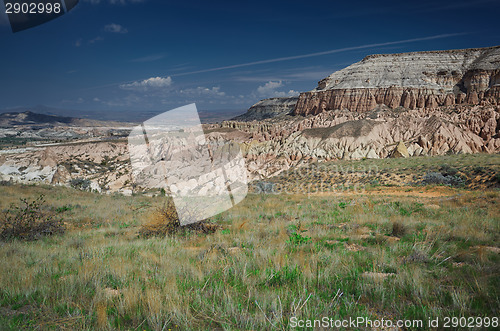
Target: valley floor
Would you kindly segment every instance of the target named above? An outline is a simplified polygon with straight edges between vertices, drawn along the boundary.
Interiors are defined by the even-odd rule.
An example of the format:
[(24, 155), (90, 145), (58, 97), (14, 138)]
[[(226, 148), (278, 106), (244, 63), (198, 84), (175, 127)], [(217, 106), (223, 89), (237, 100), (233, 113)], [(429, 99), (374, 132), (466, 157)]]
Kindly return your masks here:
[[(67, 232), (33, 241), (12, 240), (0, 242), (0, 329), (118, 329), (165, 330), (222, 329), (237, 330), (292, 329), (295, 321), (328, 318), (335, 320), (362, 317), (377, 320), (422, 320), (425, 330), (429, 319), (440, 319), (440, 329), (445, 317), (499, 317), (500, 193), (497, 188), (499, 155), (478, 155), (384, 160), (344, 161), (328, 164), (324, 170), (304, 171), (298, 175), (286, 174), (269, 181), (256, 183), (245, 200), (232, 209), (208, 220), (206, 224), (217, 224), (204, 231), (194, 228), (164, 236), (141, 237), (145, 225), (156, 221), (155, 210), (164, 206), (166, 197), (103, 195), (61, 187), (15, 185), (4, 181), (0, 186), (0, 209), (5, 211), (11, 204), (20, 205), (19, 198), (33, 200), (42, 194), (46, 202), (42, 209), (63, 220)], [(336, 183), (331, 168), (335, 166), (355, 169), (365, 165), (365, 177), (360, 174), (360, 187), (349, 184), (340, 192), (276, 190), (276, 183), (289, 187), (326, 180)], [(363, 183), (370, 165), (379, 170)], [(377, 329), (365, 325), (351, 329)], [(393, 176), (409, 179), (397, 182)], [(358, 178), (350, 172), (347, 178)]]

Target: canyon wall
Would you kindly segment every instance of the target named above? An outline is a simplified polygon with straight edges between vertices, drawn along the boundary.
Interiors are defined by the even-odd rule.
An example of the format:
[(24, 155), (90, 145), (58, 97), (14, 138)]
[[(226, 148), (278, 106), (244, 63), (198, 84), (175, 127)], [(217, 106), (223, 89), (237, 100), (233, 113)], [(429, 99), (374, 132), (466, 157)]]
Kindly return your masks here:
[(378, 105), (385, 105), (392, 109), (400, 107), (412, 109), (468, 104), (473, 105), (500, 105), (500, 46), (488, 48), (423, 52), (367, 56), (363, 60), (335, 73), (320, 81), (317, 88), (309, 92), (301, 93), (294, 111), (294, 115), (315, 115), (327, 110), (346, 109), (356, 112), (364, 112), (372, 110)]

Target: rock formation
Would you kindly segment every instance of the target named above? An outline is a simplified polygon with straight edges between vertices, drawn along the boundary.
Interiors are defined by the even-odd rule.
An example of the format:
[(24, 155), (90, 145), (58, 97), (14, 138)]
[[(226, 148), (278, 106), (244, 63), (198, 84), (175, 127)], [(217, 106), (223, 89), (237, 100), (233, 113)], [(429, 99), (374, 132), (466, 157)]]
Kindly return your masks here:
[(317, 88), (309, 92), (301, 93), (293, 114), (298, 115), (314, 115), (327, 110), (346, 109), (356, 112), (369, 111), (382, 104), (392, 109), (403, 107), (407, 109), (433, 108), (458, 104), (483, 105), (500, 105), (500, 46), (487, 48), (441, 51), (420, 52), (367, 56), (363, 60), (333, 74), (319, 82)]
[(405, 158), (410, 156), (405, 144), (404, 143), (403, 141), (400, 141), (390, 155), (390, 157), (395, 158)]
[(302, 117), (290, 117), (286, 119), (272, 119), (256, 122), (247, 122), (227, 121), (210, 127), (207, 139), (223, 139), (236, 141), (240, 144), (252, 179), (272, 176), (296, 166), (316, 161), (327, 161), (340, 159), (382, 158), (389, 157), (401, 142), (407, 148), (405, 156), (442, 155), (448, 153), (475, 153), (479, 152), (494, 153), (500, 152), (500, 106), (475, 106), (457, 105), (432, 109), (418, 109), (414, 110), (404, 109), (393, 110), (383, 104), (371, 111), (361, 112), (353, 112), (346, 110), (326, 111), (314, 116)]
[(263, 120), (263, 119), (285, 115), (287, 115), (293, 112), (298, 99), (298, 97), (281, 97), (279, 98), (271, 98), (262, 100), (250, 107), (246, 113), (235, 118), (233, 120), (242, 121)]

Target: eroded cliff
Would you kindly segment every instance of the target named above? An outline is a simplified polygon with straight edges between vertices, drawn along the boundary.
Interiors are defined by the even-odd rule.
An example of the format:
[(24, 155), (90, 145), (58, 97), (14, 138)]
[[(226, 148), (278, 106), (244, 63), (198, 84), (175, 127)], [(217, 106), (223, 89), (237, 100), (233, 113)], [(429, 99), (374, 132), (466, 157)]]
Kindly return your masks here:
[(433, 108), (458, 104), (483, 105), (500, 105), (500, 46), (487, 48), (409, 53), (367, 56), (363, 60), (337, 72), (320, 81), (317, 88), (309, 92), (301, 93), (294, 111), (294, 115), (315, 115), (327, 110), (342, 109), (358, 112), (365, 112), (373, 109), (378, 105), (386, 105), (392, 109), (403, 107), (408, 109)]

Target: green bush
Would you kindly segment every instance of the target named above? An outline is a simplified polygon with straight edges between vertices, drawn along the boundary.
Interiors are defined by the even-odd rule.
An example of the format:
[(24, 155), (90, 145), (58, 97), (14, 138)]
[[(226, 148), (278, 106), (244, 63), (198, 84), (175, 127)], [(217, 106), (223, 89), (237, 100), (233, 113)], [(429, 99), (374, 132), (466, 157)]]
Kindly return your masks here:
[(299, 226), (291, 225), (290, 228), (289, 238), (287, 241), (287, 243), (291, 244), (295, 246), (297, 246), (308, 242), (312, 239), (309, 237), (305, 237), (300, 234), (300, 224)]

